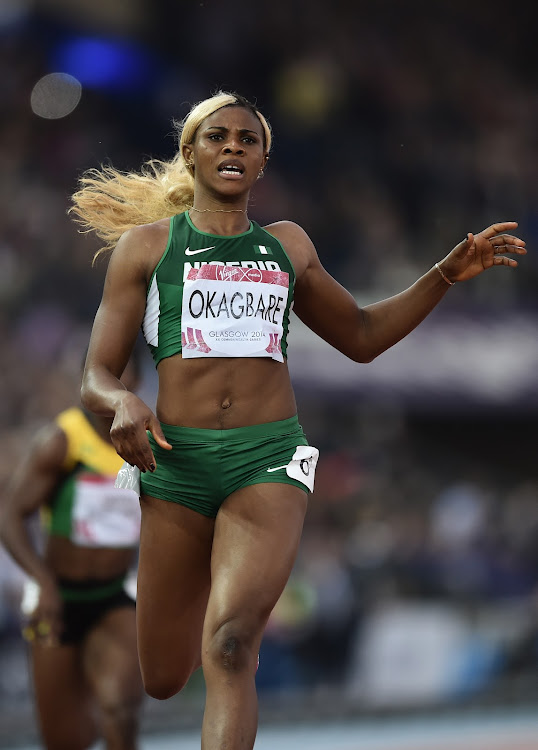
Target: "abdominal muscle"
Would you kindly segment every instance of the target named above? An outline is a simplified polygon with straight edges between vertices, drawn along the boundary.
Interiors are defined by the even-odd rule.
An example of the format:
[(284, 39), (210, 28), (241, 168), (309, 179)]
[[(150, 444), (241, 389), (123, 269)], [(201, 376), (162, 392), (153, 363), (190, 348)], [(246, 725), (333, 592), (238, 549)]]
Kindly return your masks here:
[(76, 545), (68, 538), (53, 535), (48, 538), (44, 555), (47, 564), (57, 577), (78, 581), (83, 581), (87, 579), (106, 581), (123, 575), (133, 563), (136, 551), (132, 548), (97, 548), (83, 547)]
[(158, 367), (159, 391), (156, 410), (159, 420), (166, 424), (207, 429), (228, 429), (282, 420), (294, 416), (296, 412), (296, 403), (286, 363), (279, 363), (269, 358), (206, 358), (183, 360), (180, 354), (161, 360)]

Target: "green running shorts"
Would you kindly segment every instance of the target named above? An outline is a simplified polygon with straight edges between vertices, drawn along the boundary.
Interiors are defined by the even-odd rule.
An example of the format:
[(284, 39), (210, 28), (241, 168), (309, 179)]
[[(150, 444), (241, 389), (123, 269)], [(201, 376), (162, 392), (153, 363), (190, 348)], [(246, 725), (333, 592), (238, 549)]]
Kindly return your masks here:
[(209, 517), (215, 517), (222, 503), (236, 490), (251, 485), (270, 482), (290, 484), (309, 492), (313, 491), (315, 469), (319, 453), (316, 448), (310, 447), (296, 416), (285, 420), (245, 427), (220, 430), (191, 428), (161, 424), (164, 433), (173, 450), (159, 448), (150, 432), (148, 436), (157, 464), (155, 472), (141, 473), (141, 494), (181, 504)]

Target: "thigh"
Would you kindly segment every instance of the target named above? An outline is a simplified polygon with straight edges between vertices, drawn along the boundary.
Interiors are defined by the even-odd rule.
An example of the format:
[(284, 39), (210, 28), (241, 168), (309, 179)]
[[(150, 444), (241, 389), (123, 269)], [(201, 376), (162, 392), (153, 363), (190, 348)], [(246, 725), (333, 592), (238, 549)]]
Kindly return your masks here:
[(202, 628), (210, 586), (210, 565), (214, 520), (179, 504), (144, 496), (141, 501), (142, 518), (138, 573), (137, 608), (138, 650), (145, 685), (165, 680), (170, 674), (183, 675), (199, 666)]
[(270, 484), (249, 485), (237, 491), (224, 502), (216, 518), (211, 567), (212, 583), (203, 638), (211, 638), (223, 623), (236, 619), (250, 632), (262, 633), (269, 615), (281, 594), (288, 579), (295, 560), (302, 531), (307, 504), (307, 493), (291, 484)]
[(33, 675), (35, 697), (44, 746), (49, 750), (82, 750), (92, 744), (97, 735), (97, 730), (90, 690), (84, 676), (79, 645), (63, 645), (48, 647), (33, 645), (31, 651), (31, 663)]
[(83, 647), (83, 663), (85, 674), (100, 707), (104, 709), (112, 709), (119, 706), (132, 706), (141, 702), (143, 694), (138, 658), (136, 630), (136, 615), (134, 606), (127, 605), (112, 609), (105, 613), (87, 635)]

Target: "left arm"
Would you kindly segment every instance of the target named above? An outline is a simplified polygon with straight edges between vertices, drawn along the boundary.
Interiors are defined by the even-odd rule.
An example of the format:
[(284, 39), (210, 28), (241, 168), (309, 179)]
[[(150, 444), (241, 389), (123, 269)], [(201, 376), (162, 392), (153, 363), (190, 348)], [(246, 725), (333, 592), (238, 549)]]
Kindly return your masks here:
[[(450, 287), (437, 268), (433, 267), (406, 290), (382, 301), (360, 308), (349, 293), (325, 271), (309, 238), (298, 226), (287, 224), (283, 228), (275, 226), (274, 233), (285, 244), (297, 246), (301, 267), (298, 271), (295, 292), (294, 311), (303, 322), (323, 339), (356, 362), (369, 362), (410, 333), (438, 304)], [(504, 253), (526, 254), (525, 243), (521, 239), (505, 233), (517, 227), (516, 222), (494, 224), (476, 235), (470, 233), (438, 264), (449, 281), (456, 282), (468, 280), (491, 267), (499, 265), (514, 267), (518, 265), (516, 260), (506, 257)]]

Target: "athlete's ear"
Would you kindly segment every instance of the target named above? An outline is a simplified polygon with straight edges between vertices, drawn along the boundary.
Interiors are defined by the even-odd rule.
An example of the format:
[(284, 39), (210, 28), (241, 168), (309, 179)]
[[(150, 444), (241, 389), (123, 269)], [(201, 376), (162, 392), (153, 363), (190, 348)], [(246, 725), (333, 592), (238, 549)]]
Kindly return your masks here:
[(193, 152), (192, 145), (188, 144), (183, 144), (182, 149), (182, 155), (184, 160), (186, 164), (192, 166), (193, 162)]

